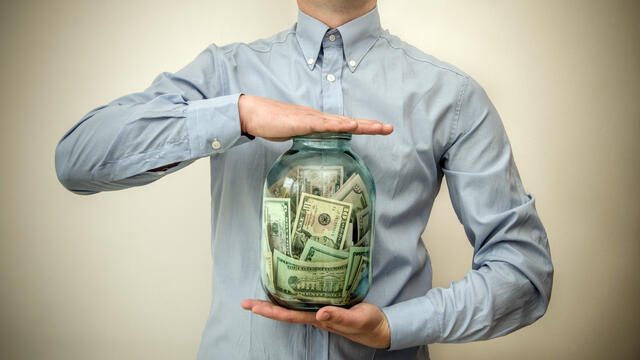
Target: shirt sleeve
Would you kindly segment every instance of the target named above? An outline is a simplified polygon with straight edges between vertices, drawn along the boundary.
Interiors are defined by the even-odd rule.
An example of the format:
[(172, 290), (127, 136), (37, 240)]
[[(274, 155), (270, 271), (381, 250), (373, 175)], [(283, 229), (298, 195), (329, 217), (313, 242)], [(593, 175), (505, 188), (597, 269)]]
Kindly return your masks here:
[(553, 269), (546, 233), (536, 211), (533, 197), (525, 192), (513, 159), (511, 148), (500, 118), (483, 89), (471, 79), (466, 78), (461, 90), (457, 119), (453, 124), (449, 145), (441, 160), (441, 168), (446, 177), (452, 203), (458, 217), (474, 250), (472, 268), (462, 280), (452, 283), (449, 288), (432, 288), (425, 296), (392, 305), (383, 309), (390, 325), (392, 350), (438, 342), (465, 342), (492, 338), (504, 335), (532, 323), (545, 313), (551, 296)]
[[(91, 111), (63, 136), (57, 146), (55, 155), (56, 171), (60, 182), (70, 191), (80, 194), (90, 194), (107, 190), (116, 190), (150, 183), (191, 163), (199, 158), (217, 154), (250, 140), (241, 135), (238, 108), (239, 94), (230, 94), (222, 70), (225, 65), (219, 49), (212, 44), (189, 64), (175, 74), (161, 73), (144, 92), (127, 95)], [(180, 164), (164, 171), (148, 171), (173, 163)]]

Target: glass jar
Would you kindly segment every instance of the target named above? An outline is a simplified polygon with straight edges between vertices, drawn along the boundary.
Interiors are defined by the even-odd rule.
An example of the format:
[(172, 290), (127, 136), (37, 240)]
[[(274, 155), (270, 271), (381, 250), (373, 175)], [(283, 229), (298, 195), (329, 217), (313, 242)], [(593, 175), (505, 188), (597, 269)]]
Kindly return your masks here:
[(322, 133), (294, 137), (292, 147), (278, 158), (268, 172), (264, 186), (262, 220), (261, 282), (264, 290), (271, 301), (284, 307), (301, 310), (316, 310), (326, 305), (349, 307), (362, 301), (368, 292), (371, 282), (371, 264), (374, 242), (375, 185), (369, 170), (360, 158), (350, 147), (351, 134), (339, 133)]

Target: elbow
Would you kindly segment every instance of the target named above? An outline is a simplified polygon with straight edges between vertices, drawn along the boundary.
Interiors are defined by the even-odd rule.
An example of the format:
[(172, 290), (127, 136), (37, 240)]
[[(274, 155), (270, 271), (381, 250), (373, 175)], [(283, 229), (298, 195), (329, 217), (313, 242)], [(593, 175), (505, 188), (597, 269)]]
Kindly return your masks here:
[(68, 145), (63, 140), (56, 146), (55, 157), (55, 168), (57, 177), (60, 183), (68, 190), (79, 195), (89, 195), (99, 192), (90, 190), (89, 184), (91, 176), (88, 170), (76, 165), (77, 163), (74, 159)]
[(554, 268), (550, 260), (549, 262), (548, 268), (545, 274), (544, 289), (542, 299), (543, 297), (542, 304), (542, 311), (539, 317), (542, 317), (546, 312), (548, 308), (551, 299), (551, 295), (553, 286), (553, 282)]
[(534, 322), (542, 317), (547, 312), (550, 303), (553, 284), (554, 269), (552, 263), (550, 262), (541, 270), (537, 279), (533, 283), (536, 293), (535, 299), (531, 307), (531, 322)]

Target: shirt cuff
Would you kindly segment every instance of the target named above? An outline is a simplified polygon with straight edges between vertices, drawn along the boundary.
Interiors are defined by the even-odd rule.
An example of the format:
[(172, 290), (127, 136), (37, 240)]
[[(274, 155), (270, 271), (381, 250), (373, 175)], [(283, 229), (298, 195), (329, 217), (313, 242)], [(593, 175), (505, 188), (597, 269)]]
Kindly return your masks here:
[(440, 317), (436, 314), (435, 309), (429, 300), (425, 297), (420, 297), (385, 307), (382, 310), (386, 317), (389, 325), (391, 340), (389, 350), (396, 350), (433, 343), (440, 341), (441, 335), (441, 330)]
[(208, 156), (218, 153), (223, 153), (231, 147), (250, 141), (249, 139), (241, 135), (241, 131), (238, 106), (238, 101), (240, 94), (227, 95), (208, 99), (189, 101), (185, 114), (186, 119), (191, 153), (191, 158), (196, 158)]

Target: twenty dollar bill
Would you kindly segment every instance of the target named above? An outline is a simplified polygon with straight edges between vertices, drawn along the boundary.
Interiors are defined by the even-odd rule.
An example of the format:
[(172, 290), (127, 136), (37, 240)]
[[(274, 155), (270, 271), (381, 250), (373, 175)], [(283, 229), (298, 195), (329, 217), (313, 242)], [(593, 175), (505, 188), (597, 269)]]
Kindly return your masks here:
[(290, 253), (295, 257), (299, 257), (305, 247), (307, 241), (311, 239), (327, 246), (337, 249), (342, 249), (347, 234), (349, 221), (351, 216), (352, 204), (309, 194), (303, 193), (301, 197), (291, 237), (291, 246)]

